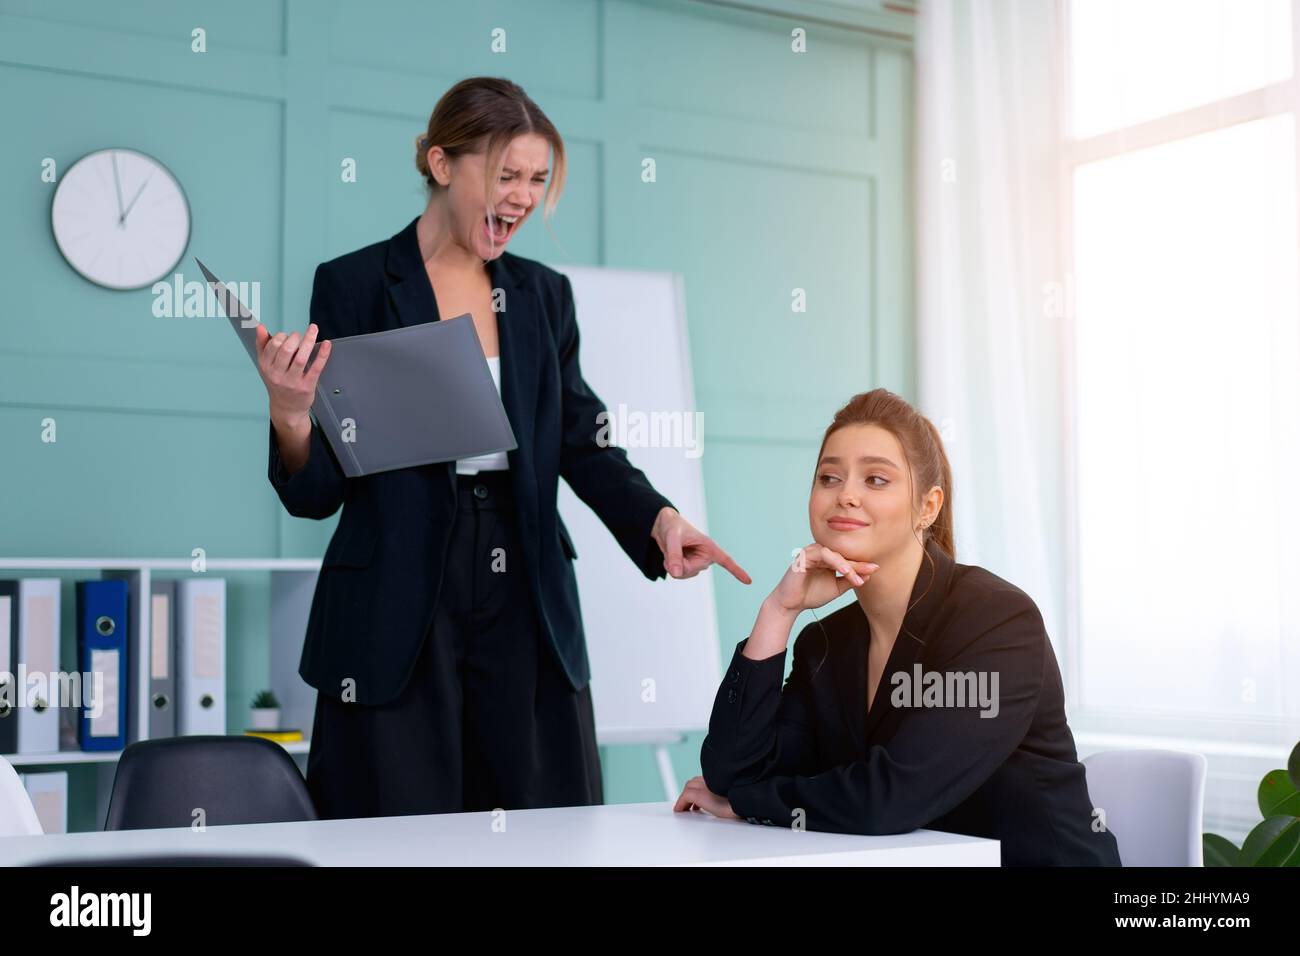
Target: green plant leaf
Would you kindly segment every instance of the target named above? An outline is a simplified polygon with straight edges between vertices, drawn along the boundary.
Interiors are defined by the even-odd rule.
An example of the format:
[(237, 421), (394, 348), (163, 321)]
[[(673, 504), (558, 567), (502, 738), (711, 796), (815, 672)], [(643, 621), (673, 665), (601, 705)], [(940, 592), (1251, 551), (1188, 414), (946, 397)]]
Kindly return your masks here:
[(1267, 818), (1254, 828), (1243, 843), (1239, 865), (1252, 866), (1300, 866), (1300, 819), (1294, 816), (1276, 815)]
[(1287, 771), (1277, 769), (1269, 772), (1262, 780), (1258, 792), (1258, 804), (1263, 818), (1280, 815), (1287, 816), (1300, 816), (1300, 792), (1292, 783)]
[(1231, 867), (1238, 866), (1241, 852), (1232, 842), (1217, 834), (1206, 832), (1203, 836), (1203, 867)]
[(1300, 742), (1298, 742), (1292, 751), (1288, 760), (1288, 774), (1291, 782), (1296, 788), (1300, 788)]

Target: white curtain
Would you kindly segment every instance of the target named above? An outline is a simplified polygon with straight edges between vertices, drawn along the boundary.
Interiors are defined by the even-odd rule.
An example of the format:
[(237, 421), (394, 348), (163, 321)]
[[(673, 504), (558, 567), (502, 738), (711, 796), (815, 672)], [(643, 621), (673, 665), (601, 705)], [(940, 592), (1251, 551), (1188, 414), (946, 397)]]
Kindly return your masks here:
[(1071, 283), (1060, 273), (1057, 184), (1059, 161), (1059, 52), (1056, 4), (1039, 0), (927, 0), (920, 4), (917, 42), (918, 342), (920, 407), (941, 429), (953, 469), (953, 510), (958, 561), (985, 567), (1025, 590), (1039, 605), (1060, 659), (1064, 642), (1066, 526), (1063, 499), (1060, 313), (1070, 307)]

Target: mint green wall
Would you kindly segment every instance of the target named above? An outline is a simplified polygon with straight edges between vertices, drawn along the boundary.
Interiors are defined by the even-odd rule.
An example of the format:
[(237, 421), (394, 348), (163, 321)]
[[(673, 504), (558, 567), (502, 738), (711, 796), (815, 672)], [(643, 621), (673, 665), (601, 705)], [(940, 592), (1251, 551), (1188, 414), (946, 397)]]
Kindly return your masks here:
[[(723, 658), (747, 634), (759, 602), (780, 576), (790, 549), (807, 541), (806, 492), (820, 435), (836, 406), (856, 391), (882, 384), (912, 398), (911, 69), (906, 17), (872, 14), (870, 2), (803, 4), (807, 20), (678, 0), (574, 0), (465, 3), (230, 0), (219, 5), (171, 0), (0, 0), (0, 184), (5, 224), (0, 241), (7, 299), (0, 362), (4, 556), (186, 556), (200, 546), (211, 556), (320, 556), (334, 526), (286, 516), (265, 479), (265, 394), (223, 320), (154, 318), (150, 291), (109, 292), (81, 280), (61, 259), (49, 232), (52, 185), (40, 181), (41, 161), (51, 156), (62, 171), (86, 152), (112, 144), (138, 148), (166, 162), (187, 191), (194, 222), (183, 274), (199, 278), (190, 256), (198, 254), (221, 274), (262, 280), (262, 317), (271, 328), (305, 327), (312, 273), (317, 262), (393, 234), (423, 208), (423, 185), (413, 167), (413, 140), (440, 93), (463, 75), (505, 75), (521, 84), (558, 125), (570, 149), (570, 177), (550, 236), (539, 217), (517, 237), (511, 251), (545, 261), (675, 270), (684, 274), (697, 399), (705, 416), (705, 477), (710, 530), (756, 579), (750, 588), (715, 573)], [(229, 708), (233, 729), (268, 673), (265, 581), (253, 575), (232, 602)], [(660, 799), (652, 754), (645, 747), (604, 749), (608, 802)], [(698, 773), (699, 733), (672, 752), (681, 779)], [(887, 40), (852, 27), (884, 20), (903, 36)], [(808, 53), (791, 54), (789, 32), (796, 25), (808, 29)], [(340, 182), (341, 158), (357, 159), (358, 183)], [(44, 416), (58, 421), (58, 444), (39, 441)], [(190, 52), (190, 30), (207, 30), (208, 53)], [(507, 29), (507, 53), (490, 52), (490, 30)], [(644, 157), (656, 159), (657, 183), (639, 178)], [(807, 290), (807, 312), (791, 311), (794, 288)], [(93, 812), (78, 807), (73, 827), (92, 826)], [(753, 6), (777, 11), (797, 4), (758, 0)]]

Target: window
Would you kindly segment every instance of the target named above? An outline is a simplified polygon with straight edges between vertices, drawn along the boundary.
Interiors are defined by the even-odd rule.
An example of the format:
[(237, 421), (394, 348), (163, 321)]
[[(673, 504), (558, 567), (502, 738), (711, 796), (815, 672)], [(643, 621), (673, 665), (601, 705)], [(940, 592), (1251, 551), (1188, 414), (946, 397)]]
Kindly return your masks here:
[(1073, 276), (1074, 548), (1075, 693), (1090, 726), (1122, 731), (1137, 716), (1147, 731), (1225, 740), (1293, 743), (1300, 716), (1300, 403), (1300, 249), (1297, 245), (1295, 15), (1292, 0), (1090, 0), (1070, 3), (1066, 30), (1069, 127), (1065, 136), (1066, 243)]
[(1071, 4), (1068, 30), (1071, 40), (1072, 134), (1079, 139), (1133, 125), (1286, 81), (1292, 74), (1291, 0), (1086, 0)]

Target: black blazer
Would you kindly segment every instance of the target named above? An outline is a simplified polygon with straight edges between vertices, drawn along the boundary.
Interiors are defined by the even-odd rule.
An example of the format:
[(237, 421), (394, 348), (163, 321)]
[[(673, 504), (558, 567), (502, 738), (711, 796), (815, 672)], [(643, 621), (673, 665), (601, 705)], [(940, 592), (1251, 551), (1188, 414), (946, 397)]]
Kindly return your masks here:
[[(1003, 865), (1121, 865), (1114, 834), (1093, 829), (1093, 808), (1064, 711), (1064, 694), (1058, 666), (1038, 608), (1022, 590), (981, 568), (959, 564), (931, 541), (916, 579), (907, 612), (868, 713), (866, 703), (869, 622), (856, 600), (825, 617), (804, 627), (795, 640), (792, 672), (782, 688), (786, 651), (761, 660), (746, 659), (739, 642), (716, 697), (700, 759), (707, 788), (729, 798), (734, 811), (751, 822), (790, 827), (801, 807), (806, 829), (862, 834), (900, 833), (925, 828), (999, 839)], [(894, 706), (892, 674), (913, 676), (917, 662), (923, 671), (998, 673), (998, 715), (982, 718), (979, 705), (931, 707)]]
[[(563, 477), (581, 500), (589, 505), (648, 579), (664, 577), (663, 554), (649, 533), (661, 508), (671, 504), (617, 446), (597, 444), (598, 414), (606, 408), (581, 377), (574, 299), (568, 277), (539, 263), (504, 252), (488, 264), (493, 289), (504, 289), (504, 310), (498, 313), (502, 400), (519, 447), (507, 454), (530, 581), (546, 633), (574, 689), (585, 687), (590, 673), (572, 560), (577, 553), (557, 510), (558, 479)], [(456, 508), (455, 462), (407, 468), (347, 479), (315, 422), (307, 464), (291, 476), (284, 471), (273, 426), (269, 427), (269, 480), (289, 514), (322, 520), (343, 509), (324, 556), (308, 619), (300, 675), (319, 691), (339, 698), (346, 678), (355, 680), (355, 701), (379, 705), (395, 699), (405, 687), (433, 617)], [(436, 299), (417, 245), (416, 219), (394, 236), (318, 266), (309, 311), (324, 340), (439, 320)], [(456, 414), (456, 408), (429, 408), (430, 416)]]

